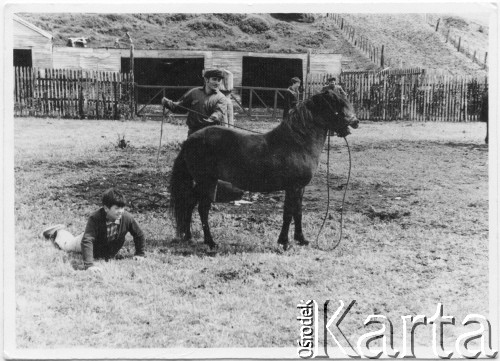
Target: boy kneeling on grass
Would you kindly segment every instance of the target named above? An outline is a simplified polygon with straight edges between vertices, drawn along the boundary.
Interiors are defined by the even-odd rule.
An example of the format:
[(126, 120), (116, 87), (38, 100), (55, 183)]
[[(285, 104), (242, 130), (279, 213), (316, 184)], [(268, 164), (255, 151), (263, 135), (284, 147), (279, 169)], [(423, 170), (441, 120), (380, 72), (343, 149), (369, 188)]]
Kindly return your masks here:
[(133, 236), (135, 247), (135, 260), (141, 260), (145, 257), (144, 252), (145, 238), (143, 233), (131, 214), (125, 211), (125, 199), (122, 193), (113, 189), (108, 189), (103, 195), (102, 199), (103, 207), (96, 211), (89, 218), (85, 230), (85, 232), (75, 237), (69, 232), (63, 229), (65, 225), (58, 225), (52, 226), (44, 230), (41, 234), (47, 239), (51, 239), (61, 249), (67, 251), (82, 253), (85, 269), (95, 273), (101, 272), (101, 269), (93, 264), (94, 259), (103, 258), (107, 261), (114, 258), (122, 247), (125, 241), (125, 237), (128, 232)]

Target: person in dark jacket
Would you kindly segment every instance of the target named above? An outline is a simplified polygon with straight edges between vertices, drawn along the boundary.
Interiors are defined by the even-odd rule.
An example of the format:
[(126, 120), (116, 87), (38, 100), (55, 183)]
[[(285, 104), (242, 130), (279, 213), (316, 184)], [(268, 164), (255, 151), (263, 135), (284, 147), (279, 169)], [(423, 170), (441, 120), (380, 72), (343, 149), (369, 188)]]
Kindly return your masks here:
[(195, 132), (208, 126), (223, 124), (227, 113), (228, 101), (226, 97), (220, 90), (221, 84), (225, 74), (220, 69), (208, 69), (203, 75), (205, 83), (203, 87), (194, 88), (185, 93), (176, 103), (166, 97), (162, 98), (162, 105), (174, 112), (184, 113), (188, 110), (187, 123), (189, 129), (188, 136)]
[(321, 90), (321, 92), (323, 92), (327, 90), (335, 90), (341, 94), (346, 97), (347, 95), (346, 93), (341, 86), (337, 84), (337, 78), (335, 77), (331, 77), (329, 78), (328, 79), (328, 85), (324, 86)]
[(142, 260), (145, 256), (145, 237), (143, 232), (130, 213), (125, 210), (125, 199), (122, 193), (114, 189), (108, 189), (103, 195), (102, 199), (103, 207), (91, 214), (86, 225), (85, 232), (75, 237), (69, 232), (64, 229), (64, 225), (60, 225), (52, 226), (44, 230), (42, 234), (45, 238), (53, 240), (56, 245), (61, 249), (66, 251), (81, 252), (83, 256), (84, 265), (85, 269), (95, 273), (101, 272), (100, 268), (94, 265), (94, 259), (105, 259), (106, 261), (115, 258), (125, 242), (125, 237), (128, 232), (132, 235), (135, 246), (135, 260)]
[(295, 107), (299, 99), (299, 88), (302, 81), (297, 77), (293, 77), (290, 81), (290, 85), (287, 90), (284, 94), (284, 99), (283, 120), (288, 118), (290, 110)]
[[(203, 74), (205, 85), (202, 87), (192, 89), (185, 94), (176, 102), (164, 97), (162, 101), (163, 106), (175, 112), (189, 111), (187, 119), (188, 130), (188, 137), (193, 133), (206, 127), (217, 125), (229, 126), (234, 125), (231, 100), (227, 97), (232, 89), (232, 73), (226, 70), (214, 69), (208, 69)], [(212, 196), (212, 201), (224, 203), (241, 199), (244, 193), (244, 191), (225, 181), (219, 180)], [(228, 108), (231, 112), (228, 118), (227, 114)]]

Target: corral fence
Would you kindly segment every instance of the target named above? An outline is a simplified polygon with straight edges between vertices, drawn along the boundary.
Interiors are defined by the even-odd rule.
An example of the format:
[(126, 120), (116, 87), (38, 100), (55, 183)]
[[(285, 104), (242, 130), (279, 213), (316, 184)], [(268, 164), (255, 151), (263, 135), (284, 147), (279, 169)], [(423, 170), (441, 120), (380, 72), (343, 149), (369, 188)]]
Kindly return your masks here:
[[(428, 72), (422, 69), (398, 69), (375, 72), (375, 71), (342, 72), (339, 77), (340, 83), (354, 107), (359, 119), (367, 120), (456, 121), (477, 121), (480, 112), (481, 98), (488, 87), (487, 78), (460, 77)], [(134, 84), (132, 75), (127, 73), (58, 69), (45, 69), (22, 67), (15, 67), (14, 95), (15, 103), (14, 115), (21, 116), (109, 119), (129, 119), (137, 115), (161, 115), (160, 98), (173, 87), (157, 86), (153, 90), (158, 96), (149, 104), (138, 104), (137, 91), (138, 87), (153, 87)], [(279, 103), (286, 89), (278, 88), (246, 87), (236, 87), (231, 95), (232, 100), (241, 110), (240, 114), (244, 114), (250, 118), (262, 116), (281, 117), (282, 111)], [(307, 74), (306, 81), (307, 97), (319, 92), (331, 74)], [(147, 107), (155, 104), (152, 112), (147, 111)], [(245, 91), (248, 104), (242, 101)], [(186, 90), (193, 87), (182, 86)]]
[[(274, 88), (243, 86), (238, 86), (233, 89), (230, 95), (231, 100), (243, 114), (251, 118), (256, 117), (271, 117), (273, 120), (282, 115), (282, 111), (279, 105), (280, 99), (284, 99), (284, 93), (288, 90), (285, 88)], [(136, 85), (136, 115), (139, 116), (149, 117), (162, 116), (161, 107), (158, 106), (162, 97), (167, 97), (172, 99), (171, 95), (173, 91), (181, 90), (186, 92), (196, 86), (171, 86), (149, 85)], [(137, 94), (139, 89), (145, 90), (151, 94), (147, 102), (140, 102)], [(182, 117), (184, 115), (180, 114), (178, 116)]]
[[(467, 40), (450, 28), (441, 22), (441, 17), (434, 16), (430, 14), (425, 14), (424, 17), (425, 21), (439, 33), (441, 34), (445, 43), (449, 43), (455, 47), (457, 51), (462, 53), (474, 62), (480, 65), (485, 69), (488, 69), (488, 52), (486, 51), (475, 48), (474, 44), (471, 45)], [(484, 31), (481, 27), (478, 31)]]
[(392, 63), (384, 53), (385, 45), (378, 46), (374, 44), (364, 35), (360, 35), (358, 30), (339, 14), (331, 13), (327, 13), (323, 15), (323, 17), (330, 19), (335, 26), (339, 29), (341, 33), (347, 41), (360, 50), (374, 63), (383, 68), (391, 65)]
[(59, 69), (49, 69), (25, 67), (14, 67), (14, 116), (29, 116), (75, 118), (115, 119), (132, 118), (134, 107), (134, 85), (132, 75), (124, 73), (83, 70)]
[[(390, 120), (434, 121), (466, 122), (478, 120), (481, 104), (481, 97), (488, 88), (487, 77), (480, 78), (434, 74), (421, 69), (407, 69), (378, 72), (341, 72), (339, 79), (339, 83), (346, 92), (350, 101), (353, 105), (359, 119), (383, 121)], [(321, 90), (330, 74), (310, 74), (308, 81), (309, 96)]]

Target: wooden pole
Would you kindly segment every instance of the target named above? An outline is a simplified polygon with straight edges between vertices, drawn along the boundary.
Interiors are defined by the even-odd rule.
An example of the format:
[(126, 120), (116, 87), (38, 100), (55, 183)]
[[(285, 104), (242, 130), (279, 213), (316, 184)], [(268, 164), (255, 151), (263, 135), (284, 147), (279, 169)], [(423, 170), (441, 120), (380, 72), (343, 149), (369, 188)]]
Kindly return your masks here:
[(381, 48), (380, 63), (382, 65), (380, 65), (383, 69), (384, 67), (384, 45), (382, 45)]
[(307, 51), (306, 73), (305, 82), (304, 92), (304, 96), (303, 100), (305, 100), (307, 95), (307, 97), (311, 95), (310, 93), (309, 95), (310, 89), (309, 90), (310, 71), (311, 51), (310, 47)]
[(129, 80), (130, 82), (129, 86), (130, 92), (130, 116), (132, 120), (134, 117), (134, 88), (135, 90), (134, 81), (134, 45), (132, 40), (130, 37), (130, 76)]

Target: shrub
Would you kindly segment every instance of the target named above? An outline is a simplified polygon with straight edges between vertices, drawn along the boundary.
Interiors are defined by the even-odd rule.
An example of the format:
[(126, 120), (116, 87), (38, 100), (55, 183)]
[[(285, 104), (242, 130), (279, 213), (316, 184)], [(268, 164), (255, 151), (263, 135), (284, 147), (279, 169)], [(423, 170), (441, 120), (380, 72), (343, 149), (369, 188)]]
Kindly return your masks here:
[(288, 36), (297, 34), (297, 32), (294, 27), (293, 25), (283, 22), (281, 22), (274, 25), (273, 28), (276, 33), (282, 36)]
[(123, 21), (127, 20), (127, 17), (123, 16), (124, 15), (114, 14), (105, 14), (104, 17), (105, 18), (111, 21)]
[(325, 39), (329, 39), (331, 37), (326, 33), (321, 31), (311, 34), (307, 35), (303, 37), (298, 41), (298, 45), (300, 45), (306, 47), (319, 47), (323, 44)]
[(264, 35), (267, 40), (271, 40), (274, 41), (278, 39), (278, 36), (272, 31), (267, 31)]
[(181, 13), (172, 13), (174, 14), (169, 14), (165, 16), (165, 20), (168, 21), (176, 22), (185, 21), (193, 18), (197, 16), (198, 15), (193, 14)]
[(249, 16), (241, 21), (239, 24), (239, 28), (244, 32), (250, 34), (256, 34), (263, 33), (269, 30), (270, 28), (269, 24), (263, 19), (257, 16)]
[(85, 15), (81, 17), (80, 26), (91, 29), (93, 28), (95, 29), (99, 29), (99, 31), (103, 33), (107, 31), (103, 30), (105, 29), (109, 26), (108, 21), (103, 18), (95, 16), (90, 15), (86, 16)]
[(237, 25), (245, 18), (245, 14), (229, 13), (215, 13), (214, 16), (219, 19), (223, 21), (224, 23), (232, 25)]
[(238, 50), (238, 49), (234, 43), (230, 41), (227, 40), (223, 42), (207, 43), (208, 47), (212, 49), (218, 49), (227, 51), (231, 51)]
[(194, 31), (199, 35), (204, 36), (208, 36), (213, 37), (225, 35), (232, 35), (233, 33), (232, 29), (228, 26), (220, 22), (215, 20), (195, 19), (187, 24), (188, 27)]
[(314, 16), (311, 15), (306, 13), (271, 13), (270, 15), (274, 18), (280, 20), (290, 22), (290, 21), (301, 22), (310, 23), (314, 22)]
[(249, 51), (256, 51), (268, 49), (271, 45), (267, 42), (250, 40), (246, 40), (248, 41), (237, 41), (235, 45), (236, 45), (237, 49), (239, 49)]
[(462, 30), (466, 30), (470, 27), (466, 21), (459, 17), (455, 17), (449, 16), (451, 17), (444, 17), (443, 20), (444, 24), (448, 27), (454, 27)]

